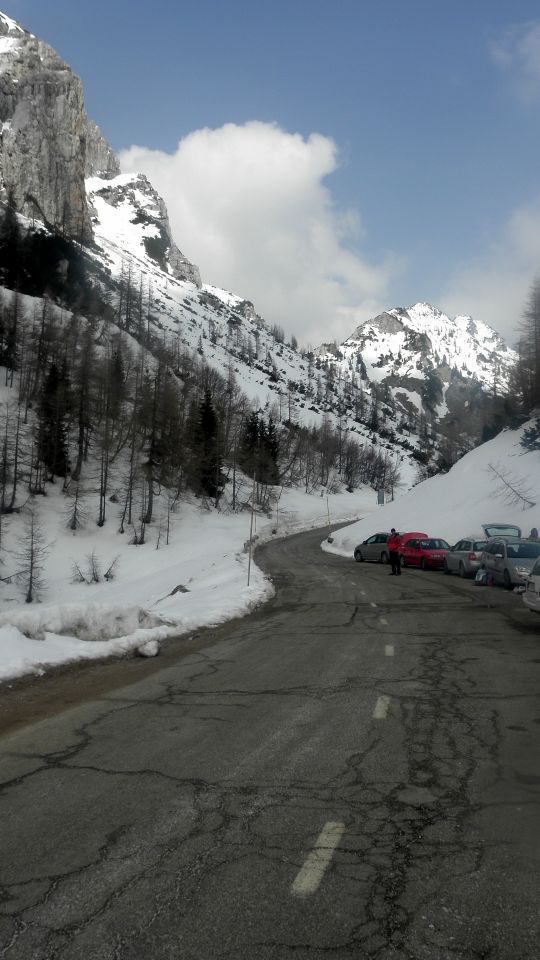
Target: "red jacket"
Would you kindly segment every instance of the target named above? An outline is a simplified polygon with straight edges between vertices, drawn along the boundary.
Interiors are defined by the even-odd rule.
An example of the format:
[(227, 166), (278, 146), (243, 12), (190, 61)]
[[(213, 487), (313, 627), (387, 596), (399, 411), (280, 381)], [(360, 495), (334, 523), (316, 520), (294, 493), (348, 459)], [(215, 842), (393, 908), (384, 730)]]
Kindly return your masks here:
[(387, 541), (387, 545), (390, 551), (395, 552), (399, 552), (401, 545), (401, 538), (398, 533), (394, 533), (389, 536)]

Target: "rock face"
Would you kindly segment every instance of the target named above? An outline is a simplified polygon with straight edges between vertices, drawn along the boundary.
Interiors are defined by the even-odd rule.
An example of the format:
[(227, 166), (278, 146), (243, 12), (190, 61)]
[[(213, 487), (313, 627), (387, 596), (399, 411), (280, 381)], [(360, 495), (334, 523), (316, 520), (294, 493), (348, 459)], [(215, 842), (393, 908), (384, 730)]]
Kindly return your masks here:
[(87, 123), (81, 81), (51, 47), (31, 34), (10, 18), (0, 12), (0, 176), (3, 190), (12, 191), (16, 208), (27, 216), (43, 220), (68, 236), (86, 243), (93, 239), (84, 183), (86, 156)]
[(105, 179), (112, 179), (120, 174), (120, 163), (110, 145), (103, 136), (97, 124), (91, 120), (87, 120), (85, 171), (85, 178), (95, 176)]
[[(86, 116), (82, 86), (78, 77), (50, 46), (34, 36), (9, 17), (0, 12), (0, 199), (12, 191), (16, 209), (28, 217), (43, 221), (48, 227), (84, 244), (92, 243), (96, 210), (87, 196), (86, 179), (93, 182), (92, 189), (113, 206), (133, 205), (133, 223), (147, 225), (141, 240), (146, 254), (165, 271), (179, 280), (187, 280), (201, 287), (199, 268), (191, 263), (173, 242), (166, 206), (146, 178), (141, 175), (129, 178), (121, 177), (119, 160), (95, 123)], [(109, 190), (103, 180), (112, 183)], [(96, 177), (101, 182), (96, 189)]]

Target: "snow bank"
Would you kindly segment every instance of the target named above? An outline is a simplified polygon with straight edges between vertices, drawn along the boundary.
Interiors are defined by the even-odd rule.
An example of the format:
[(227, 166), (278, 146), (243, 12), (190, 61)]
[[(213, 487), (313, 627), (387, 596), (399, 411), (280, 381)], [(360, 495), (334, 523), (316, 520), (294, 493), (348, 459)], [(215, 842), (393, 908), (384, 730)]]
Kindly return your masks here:
[[(65, 527), (65, 504), (59, 487), (51, 489), (42, 518), (47, 541), (51, 546), (44, 575), (47, 582), (42, 603), (24, 604), (16, 582), (2, 584), (0, 619), (0, 680), (43, 673), (47, 668), (70, 662), (134, 654), (155, 655), (162, 640), (246, 614), (274, 593), (272, 585), (252, 560), (248, 585), (250, 514), (203, 511), (198, 503), (184, 503), (173, 517), (169, 545), (156, 549), (158, 523), (148, 529), (148, 540), (143, 546), (130, 546), (126, 537), (120, 538), (113, 518), (100, 530), (92, 524), (74, 534)], [(272, 515), (254, 514), (253, 546), (273, 538), (359, 516), (365, 509), (373, 509), (375, 495), (373, 491), (324, 497), (286, 489)], [(114, 581), (88, 584), (73, 582), (73, 560), (83, 563), (91, 552), (104, 560), (103, 567), (118, 554), (117, 573)]]
[[(524, 535), (528, 535), (532, 527), (540, 528), (540, 451), (526, 451), (519, 445), (523, 430), (531, 424), (527, 424), (517, 431), (505, 430), (495, 438), (472, 451), (464, 457), (446, 474), (434, 477), (421, 483), (399, 499), (378, 508), (376, 513), (336, 533), (332, 544), (322, 543), (323, 550), (341, 555), (351, 556), (356, 545), (375, 532), (390, 530), (392, 526), (404, 532), (408, 530), (426, 530), (430, 536), (441, 537), (452, 543), (470, 534), (483, 537), (481, 523), (502, 521), (519, 525)], [(533, 507), (518, 499), (516, 493), (520, 493), (535, 503)]]
[(158, 625), (158, 618), (139, 606), (125, 607), (99, 603), (95, 602), (59, 605), (50, 607), (43, 607), (39, 605), (28, 605), (21, 609), (0, 615), (0, 628), (9, 623), (27, 636), (42, 641), (47, 633), (73, 635), (84, 641), (102, 641), (132, 633), (141, 628), (150, 628)]

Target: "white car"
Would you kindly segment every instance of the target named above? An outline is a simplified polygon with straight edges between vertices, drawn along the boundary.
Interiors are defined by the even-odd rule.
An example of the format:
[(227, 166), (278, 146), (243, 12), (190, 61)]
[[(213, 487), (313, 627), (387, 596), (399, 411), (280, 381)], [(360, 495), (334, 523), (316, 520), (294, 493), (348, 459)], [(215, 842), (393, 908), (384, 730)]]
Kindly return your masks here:
[(523, 601), (529, 609), (540, 614), (540, 559), (538, 559), (527, 578), (525, 591), (522, 596)]

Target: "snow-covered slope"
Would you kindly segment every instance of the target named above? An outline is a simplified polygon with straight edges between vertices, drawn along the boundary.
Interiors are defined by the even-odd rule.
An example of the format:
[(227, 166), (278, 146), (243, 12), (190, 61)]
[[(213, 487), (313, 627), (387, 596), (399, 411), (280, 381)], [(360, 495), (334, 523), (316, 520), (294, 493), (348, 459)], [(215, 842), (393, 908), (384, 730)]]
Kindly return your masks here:
[(425, 303), (406, 309), (395, 308), (362, 325), (339, 348), (320, 348), (314, 356), (301, 353), (294, 344), (287, 344), (278, 326), (263, 321), (250, 301), (201, 281), (196, 267), (169, 245), (168, 221), (164, 203), (144, 176), (124, 174), (109, 181), (93, 177), (86, 182), (97, 249), (93, 254), (100, 266), (109, 272), (118, 303), (118, 285), (129, 283), (134, 295), (146, 300), (149, 323), (169, 340), (199, 353), (225, 377), (232, 368), (240, 386), (251, 401), (279, 421), (288, 419), (308, 425), (320, 423), (325, 416), (361, 443), (375, 443), (398, 459), (406, 486), (415, 478), (421, 419), (428, 420), (433, 448), (449, 438), (462, 453), (478, 442), (485, 424), (487, 398), (505, 393), (514, 354), (493, 330), (466, 317), (451, 319)]
[(481, 522), (501, 522), (517, 524), (526, 536), (533, 527), (540, 528), (540, 450), (525, 451), (519, 441), (530, 423), (517, 430), (504, 430), (495, 438), (481, 445), (466, 455), (447, 473), (430, 478), (417, 486), (400, 498), (381, 507), (361, 521), (335, 533), (333, 545), (325, 544), (324, 549), (351, 557), (355, 546), (373, 533), (392, 529), (426, 531), (430, 536), (441, 537), (452, 543), (468, 535), (482, 535)]
[[(50, 584), (45, 603), (29, 606), (21, 603), (15, 585), (7, 587), (7, 599), (0, 617), (0, 679), (44, 672), (50, 666), (71, 661), (128, 654), (149, 640), (181, 635), (199, 626), (218, 623), (244, 613), (273, 592), (271, 586), (252, 563), (249, 587), (247, 583), (248, 554), (244, 546), (250, 532), (246, 514), (218, 514), (200, 510), (194, 503), (185, 502), (174, 517), (169, 544), (156, 551), (154, 540), (136, 548), (119, 542), (113, 528), (91, 526), (75, 535), (66, 530), (63, 498), (59, 489), (51, 491), (52, 507), (44, 516), (51, 546), (46, 573)], [(370, 534), (394, 526), (404, 529), (423, 529), (454, 542), (468, 534), (480, 533), (482, 521), (517, 523), (527, 535), (532, 526), (540, 527), (540, 503), (524, 511), (523, 504), (509, 502), (509, 491), (500, 476), (524, 493), (540, 491), (540, 451), (525, 452), (519, 442), (526, 425), (518, 431), (507, 430), (465, 456), (448, 474), (429, 479), (398, 500), (377, 507), (373, 491), (366, 490), (324, 499), (295, 490), (285, 490), (271, 518), (260, 513), (255, 527), (258, 541), (324, 524), (329, 519), (333, 524), (362, 514), (363, 520), (333, 532), (332, 545), (324, 538), (321, 548), (352, 560), (353, 548)], [(73, 583), (72, 564), (77, 559), (85, 570), (86, 558), (92, 551), (104, 563), (119, 555), (116, 579), (106, 583)]]
[[(124, 174), (111, 180), (89, 178), (87, 185), (96, 248), (88, 251), (98, 267), (108, 274), (113, 306), (118, 312), (120, 299), (129, 283), (133, 297), (144, 300), (149, 325), (172, 345), (177, 344), (196, 352), (226, 378), (232, 368), (237, 383), (251, 402), (280, 422), (287, 420), (306, 425), (319, 424), (326, 418), (363, 444), (376, 442), (400, 463), (404, 483), (410, 485), (416, 470), (411, 454), (415, 444), (397, 437), (377, 437), (368, 426), (369, 399), (364, 399), (365, 388), (355, 379), (346, 382), (328, 372), (331, 364), (310, 358), (287, 342), (277, 325), (270, 326), (257, 313), (253, 304), (240, 296), (200, 281), (198, 275), (181, 279), (173, 274), (170, 251), (161, 227), (167, 215), (162, 201), (145, 176)], [(358, 416), (358, 394), (363, 397), (364, 421)], [(386, 422), (382, 410), (381, 427)], [(389, 435), (393, 424), (389, 418)]]

